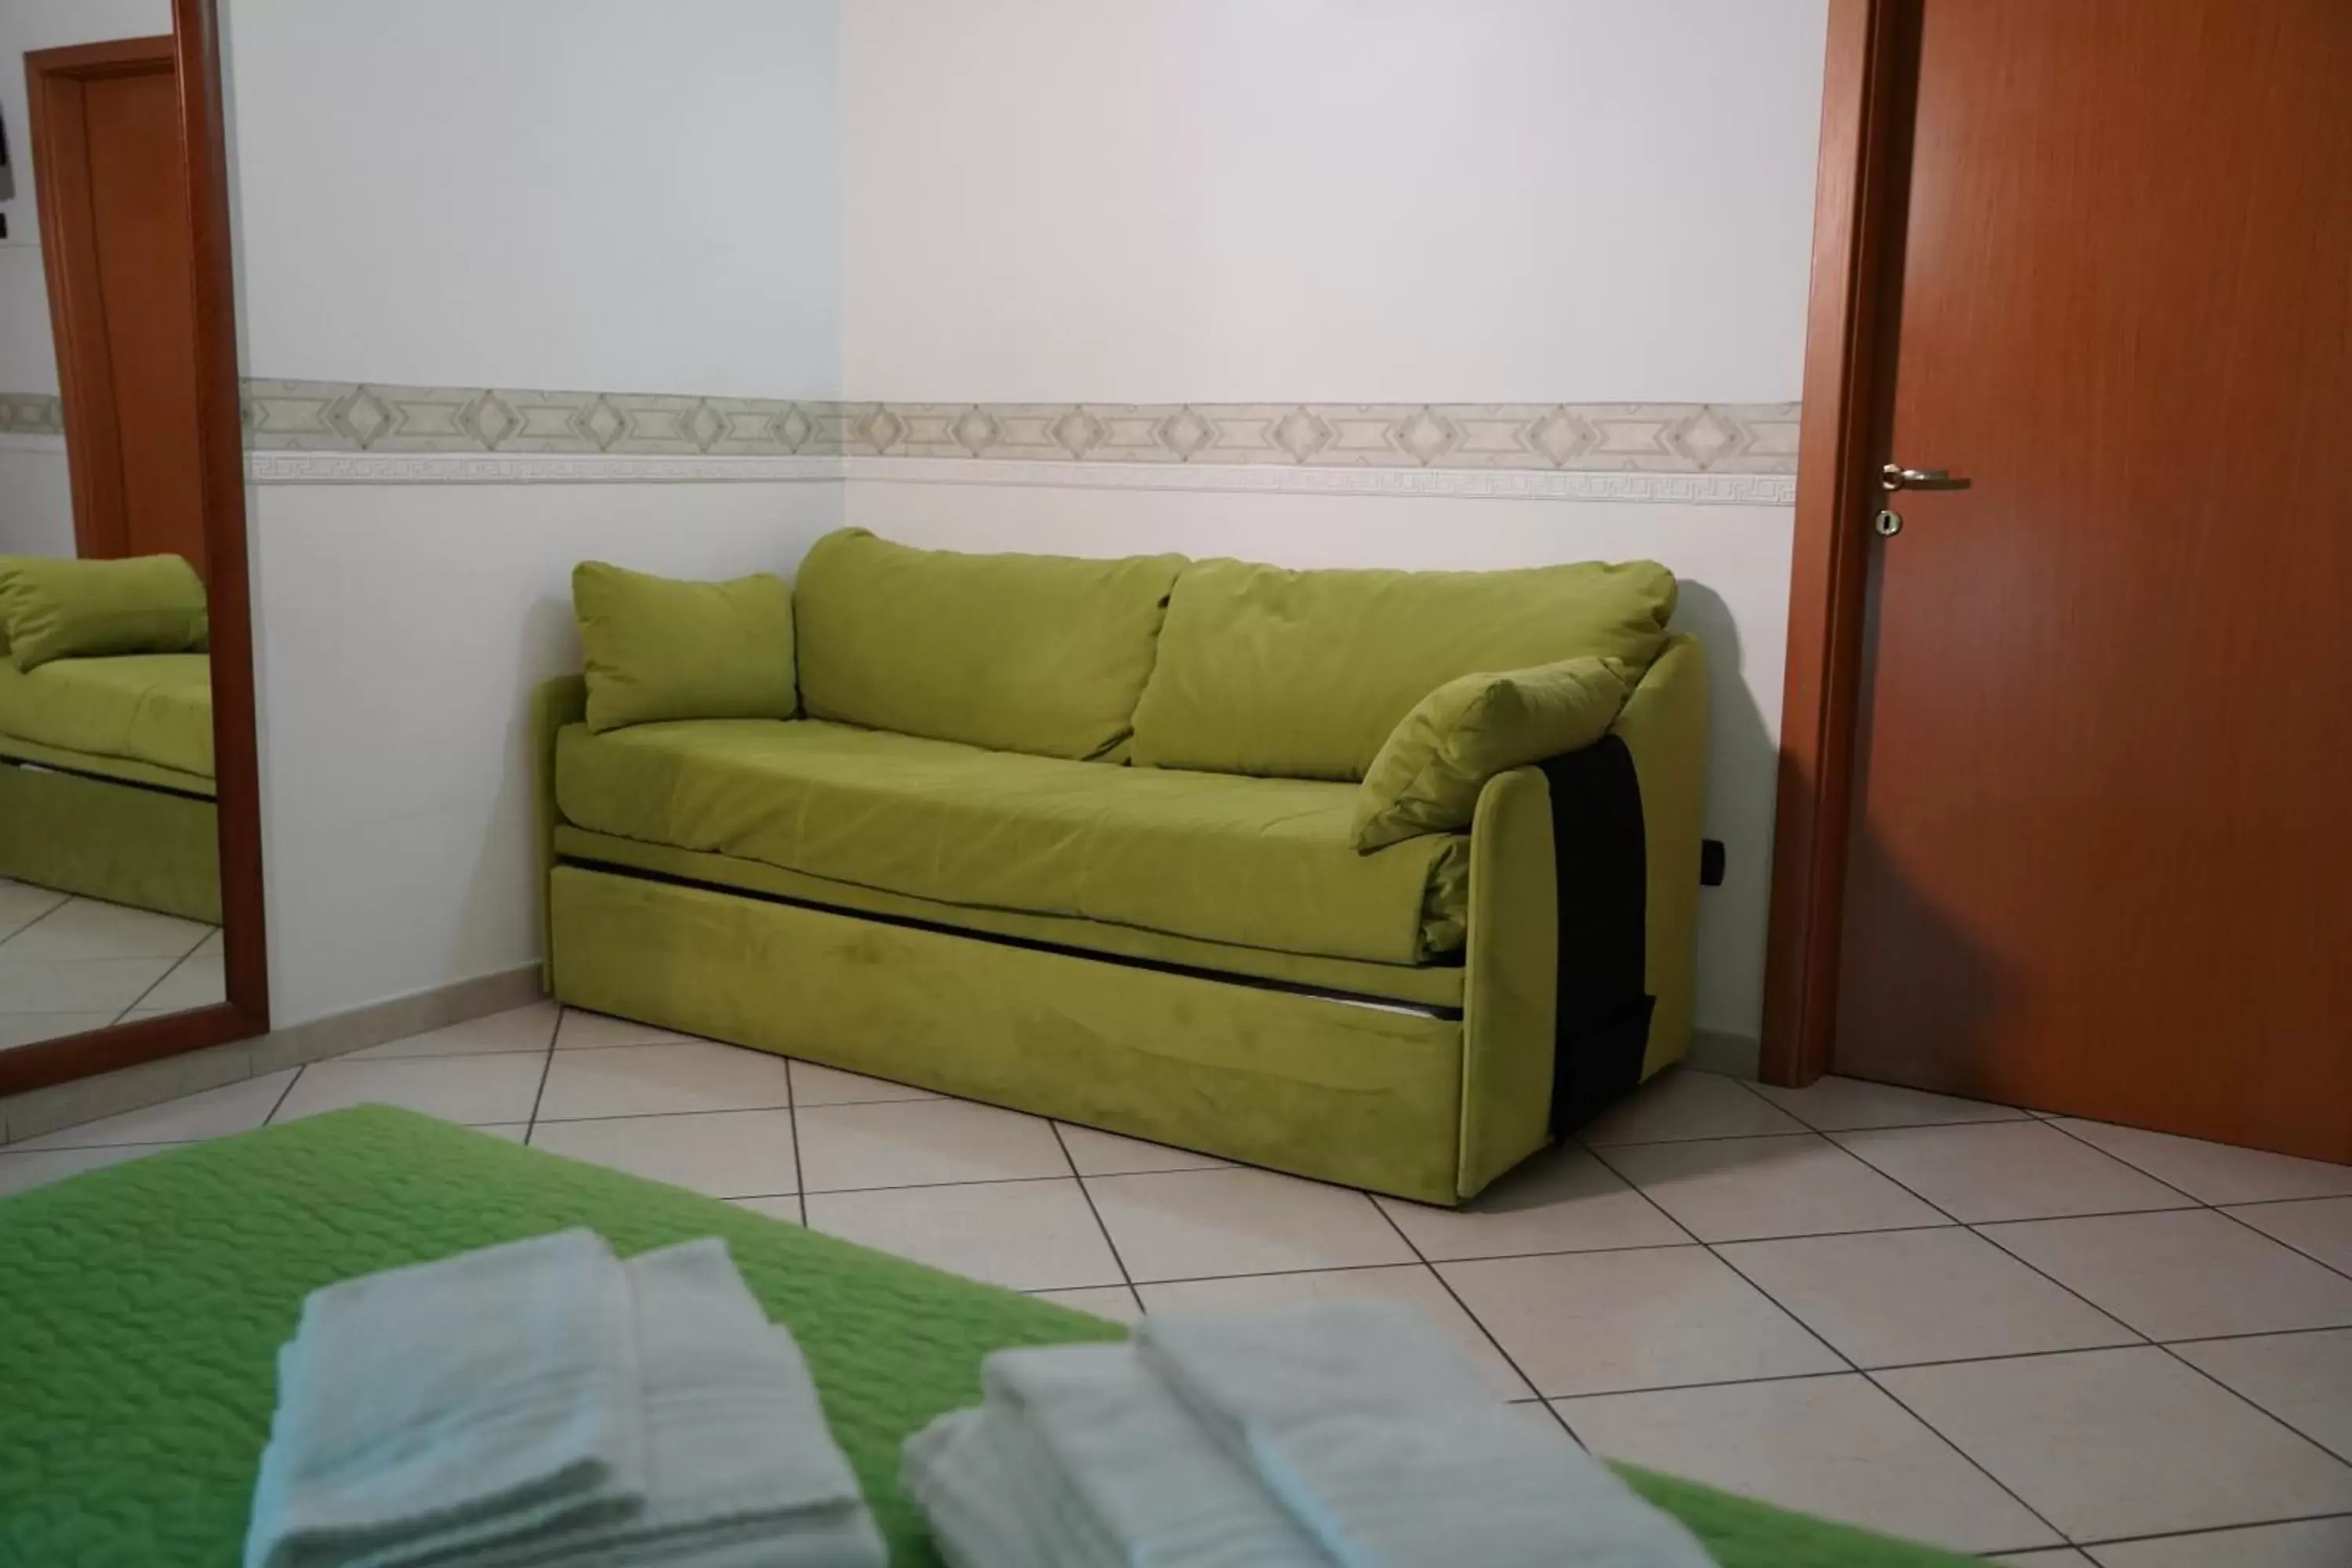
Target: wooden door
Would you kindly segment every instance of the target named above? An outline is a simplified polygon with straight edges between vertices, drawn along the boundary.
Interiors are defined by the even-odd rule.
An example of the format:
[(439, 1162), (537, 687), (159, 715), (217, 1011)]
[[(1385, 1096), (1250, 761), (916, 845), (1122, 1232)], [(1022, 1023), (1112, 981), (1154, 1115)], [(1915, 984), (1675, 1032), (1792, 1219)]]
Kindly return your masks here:
[(32, 52), (26, 57), (43, 246), (60, 376), (78, 547), (84, 557), (177, 552), (205, 571), (198, 453), (192, 247), (178, 83), (170, 36)]
[(1895, 101), (1895, 153), (1908, 122), (1908, 190), (1885, 230), (1899, 284), (1881, 329), (1882, 458), (1969, 477), (1968, 490), (1895, 494), (1902, 531), (1874, 547), (1832, 1058), (1836, 1071), (2339, 1160), (2352, 1159), (2352, 14), (2343, 0), (1921, 0), (1913, 5), (1916, 102)]

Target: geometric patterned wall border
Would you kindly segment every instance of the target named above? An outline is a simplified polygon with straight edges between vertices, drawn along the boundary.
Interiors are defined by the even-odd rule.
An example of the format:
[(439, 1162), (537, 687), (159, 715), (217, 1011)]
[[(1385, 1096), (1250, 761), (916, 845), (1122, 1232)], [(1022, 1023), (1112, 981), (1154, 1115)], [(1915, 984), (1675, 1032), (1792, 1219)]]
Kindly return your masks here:
[(1255, 465), (1549, 471), (1794, 473), (1798, 421), (1796, 405), (1617, 404), (926, 404), (786, 400), (255, 380), (244, 389), (247, 443), (254, 450), (601, 454), (688, 457), (845, 456), (981, 461)]
[[(759, 399), (249, 379), (242, 395), (250, 477), (261, 483), (468, 483), (790, 481), (866, 478), (922, 482), (1782, 506), (1792, 505), (1799, 414), (1797, 404), (925, 404)], [(0, 393), (0, 447), (54, 443), (62, 426), (56, 397)]]

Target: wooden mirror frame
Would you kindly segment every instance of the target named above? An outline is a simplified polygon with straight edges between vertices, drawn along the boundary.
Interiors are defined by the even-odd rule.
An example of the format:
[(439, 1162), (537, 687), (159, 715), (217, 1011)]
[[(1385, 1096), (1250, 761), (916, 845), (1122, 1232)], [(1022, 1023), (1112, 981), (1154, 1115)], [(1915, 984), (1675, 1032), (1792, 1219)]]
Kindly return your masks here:
[(217, 0), (173, 0), (173, 38), (193, 247), (200, 479), (208, 584), (219, 862), (225, 951), (226, 1002), (0, 1051), (0, 1097), (267, 1033), (269, 1018), (243, 439)]

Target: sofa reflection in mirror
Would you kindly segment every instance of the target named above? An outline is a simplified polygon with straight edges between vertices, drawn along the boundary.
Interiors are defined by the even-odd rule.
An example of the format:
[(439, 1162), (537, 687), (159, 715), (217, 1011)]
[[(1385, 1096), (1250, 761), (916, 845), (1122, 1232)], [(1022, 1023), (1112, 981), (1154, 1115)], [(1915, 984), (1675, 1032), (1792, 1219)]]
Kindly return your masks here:
[(160, 994), (179, 963), (216, 940), (221, 914), (207, 619), (204, 583), (185, 558), (163, 554), (111, 560), (0, 556), (0, 1047), (77, 1032), (123, 1017), (217, 999)]

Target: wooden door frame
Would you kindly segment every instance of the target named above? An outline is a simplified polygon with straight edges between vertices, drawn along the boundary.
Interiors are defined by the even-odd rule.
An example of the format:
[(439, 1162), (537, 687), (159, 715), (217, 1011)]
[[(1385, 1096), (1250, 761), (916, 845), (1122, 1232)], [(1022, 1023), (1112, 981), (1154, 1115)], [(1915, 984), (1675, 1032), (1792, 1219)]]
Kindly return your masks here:
[(207, 561), (219, 863), (224, 922), (226, 1003), (0, 1052), (0, 1095), (12, 1094), (268, 1032), (269, 1014), (243, 434), (234, 307), (234, 268), (216, 0), (173, 0), (173, 35), (192, 238), (200, 476)]
[(1884, 317), (1895, 277), (1894, 258), (1910, 142), (1896, 110), (1908, 89), (1904, 58), (1916, 0), (1830, 0), (1802, 400), (1759, 1077), (1767, 1083), (1801, 1087), (1828, 1068), (1835, 1018), (1870, 543), (1865, 520), (1874, 506), (1879, 413), (1888, 382)]
[(89, 83), (131, 77), (177, 73), (173, 37), (165, 35), (110, 40), (27, 52), (24, 58), (28, 105), (27, 137), (37, 191), (42, 258), (61, 391), (74, 531), (78, 552), (86, 557), (110, 557), (127, 553), (128, 521), (121, 484), (121, 442), (112, 370), (103, 341), (93, 341), (79, 329), (99, 318), (94, 301), (79, 297), (98, 274), (92, 249), (96, 220), (89, 209), (89, 148), (82, 90)]

